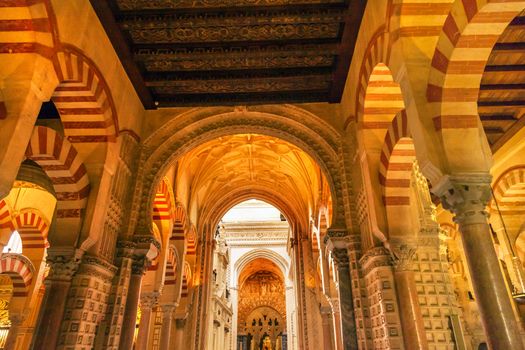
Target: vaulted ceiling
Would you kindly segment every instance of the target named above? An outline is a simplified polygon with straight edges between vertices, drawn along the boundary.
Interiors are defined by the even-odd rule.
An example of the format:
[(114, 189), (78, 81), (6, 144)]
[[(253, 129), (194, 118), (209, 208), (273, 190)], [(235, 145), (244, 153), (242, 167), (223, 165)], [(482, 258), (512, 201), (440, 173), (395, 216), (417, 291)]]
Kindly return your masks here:
[(322, 185), (325, 180), (317, 163), (307, 154), (295, 146), (284, 141), (270, 136), (250, 134), (240, 134), (218, 138), (204, 144), (189, 152), (180, 159), (178, 169), (177, 196), (189, 209), (189, 213), (211, 207), (218, 202), (222, 202), (223, 197), (241, 188), (259, 189), (285, 202), (291, 209), (305, 217), (309, 215), (308, 209), (314, 207)]
[(525, 69), (525, 10), (512, 21), (498, 40), (494, 47), (490, 56), (483, 75), (478, 100), (478, 111), (489, 142), (494, 152), (507, 141), (525, 124)]
[(194, 106), (250, 103), (299, 102), (340, 102), (366, 0), (105, 0), (90, 0), (141, 99), (146, 108), (190, 105)]

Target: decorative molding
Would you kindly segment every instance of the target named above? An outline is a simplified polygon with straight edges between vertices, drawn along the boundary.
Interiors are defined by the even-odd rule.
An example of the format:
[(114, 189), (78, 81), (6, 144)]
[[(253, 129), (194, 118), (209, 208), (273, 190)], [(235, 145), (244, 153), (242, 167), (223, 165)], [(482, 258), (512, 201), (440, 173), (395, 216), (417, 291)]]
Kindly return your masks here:
[(432, 189), (433, 193), (440, 197), (443, 207), (455, 214), (454, 222), (461, 224), (487, 223), (488, 214), (486, 208), (491, 198), (491, 182), (492, 176), (487, 173), (464, 173), (453, 175), (444, 175), (441, 179)]

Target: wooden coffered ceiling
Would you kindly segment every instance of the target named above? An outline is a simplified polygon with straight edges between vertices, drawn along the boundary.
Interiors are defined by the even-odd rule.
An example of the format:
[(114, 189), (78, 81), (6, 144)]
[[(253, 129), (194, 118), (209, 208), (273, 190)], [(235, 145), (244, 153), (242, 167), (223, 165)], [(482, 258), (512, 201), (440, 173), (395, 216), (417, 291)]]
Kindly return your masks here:
[(266, 103), (326, 102), (340, 102), (366, 0), (90, 0), (145, 107), (149, 109), (158, 107)]
[(490, 145), (494, 152), (498, 149), (516, 133), (525, 123), (525, 12), (521, 12), (508, 26), (495, 45), (490, 56), (482, 78), (478, 101), (478, 111)]

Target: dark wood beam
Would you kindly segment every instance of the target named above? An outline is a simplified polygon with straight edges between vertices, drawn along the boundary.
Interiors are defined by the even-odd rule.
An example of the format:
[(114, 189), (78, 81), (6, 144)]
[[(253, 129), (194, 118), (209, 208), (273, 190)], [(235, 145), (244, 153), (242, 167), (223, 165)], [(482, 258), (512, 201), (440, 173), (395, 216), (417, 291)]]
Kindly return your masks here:
[(513, 122), (517, 119), (513, 116), (515, 115), (505, 114), (479, 114), (481, 122), (485, 121), (489, 121), (508, 122)]
[(525, 42), (511, 42), (507, 43), (496, 43), (493, 48), (493, 54), (492, 52), (493, 56), (495, 52), (497, 54), (504, 53), (524, 53), (525, 51)]
[(339, 103), (341, 100), (353, 54), (355, 47), (362, 19), (367, 2), (367, 0), (350, 0), (348, 11), (345, 21), (341, 38), (341, 42), (339, 54), (336, 59), (333, 75), (333, 80), (331, 85), (329, 103)]
[(525, 71), (525, 64), (517, 64), (515, 65), (487, 65), (485, 68), (485, 72), (520, 72)]
[(257, 5), (251, 6), (238, 6), (218, 7), (166, 8), (131, 10), (119, 10), (115, 13), (117, 21), (138, 17), (180, 16), (196, 14), (200, 16), (229, 15), (241, 13), (248, 15), (252, 14), (267, 13), (296, 13), (314, 11), (345, 10), (347, 5), (344, 1), (336, 3), (328, 3), (324, 2), (305, 4), (282, 4), (270, 6)]
[(236, 105), (240, 104), (255, 105), (261, 104), (288, 103), (326, 102), (328, 95), (326, 91), (322, 90), (311, 90), (303, 91), (278, 91), (264, 92), (225, 94), (188, 94), (166, 95), (156, 95), (160, 107), (173, 107), (186, 106), (195, 107), (199, 106), (228, 105)]
[(480, 90), (485, 91), (495, 91), (514, 90), (525, 90), (525, 83), (515, 84), (511, 84), (501, 83), (499, 84), (484, 84), (480, 85)]
[(508, 141), (519, 131), (525, 126), (525, 116), (523, 116), (517, 120), (512, 126), (507, 129), (505, 133), (492, 144), (491, 148), (493, 153), (494, 153), (499, 149)]
[(144, 78), (146, 84), (154, 82), (164, 82), (186, 80), (212, 80), (235, 79), (252, 79), (276, 77), (298, 77), (306, 75), (325, 75), (329, 76), (331, 72), (331, 67), (300, 67), (298, 68), (285, 68), (263, 69), (226, 70), (210, 71), (200, 71), (156, 72), (146, 73)]
[(525, 100), (507, 100), (509, 101), (501, 100), (492, 100), (488, 101), (478, 101), (478, 107), (525, 107)]
[(525, 25), (525, 16), (523, 16), (519, 15), (513, 19), (509, 25), (510, 26), (521, 26)]
[(146, 86), (141, 73), (134, 61), (133, 56), (119, 27), (114, 18), (113, 13), (107, 0), (90, 0), (91, 3), (111, 42), (129, 78), (134, 86), (135, 90), (145, 109), (156, 109), (152, 94)]

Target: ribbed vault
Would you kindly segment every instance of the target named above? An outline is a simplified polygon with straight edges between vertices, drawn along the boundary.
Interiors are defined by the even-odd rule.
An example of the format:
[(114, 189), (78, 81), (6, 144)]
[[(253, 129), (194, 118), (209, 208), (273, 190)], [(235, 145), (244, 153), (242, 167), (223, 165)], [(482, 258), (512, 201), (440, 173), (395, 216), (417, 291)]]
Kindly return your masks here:
[(256, 198), (264, 200), (276, 206), (295, 224), (304, 226), (316, 203), (324, 177), (317, 163), (301, 149), (283, 140), (270, 136), (254, 134), (238, 134), (221, 137), (203, 144), (184, 155), (179, 162), (177, 197), (185, 205), (192, 220), (198, 222), (205, 218), (217, 221), (226, 210), (243, 199)]

